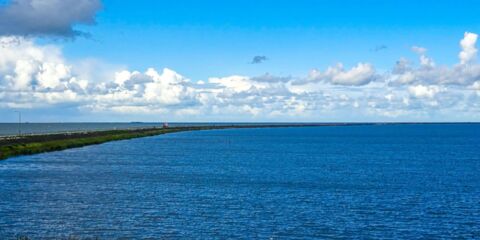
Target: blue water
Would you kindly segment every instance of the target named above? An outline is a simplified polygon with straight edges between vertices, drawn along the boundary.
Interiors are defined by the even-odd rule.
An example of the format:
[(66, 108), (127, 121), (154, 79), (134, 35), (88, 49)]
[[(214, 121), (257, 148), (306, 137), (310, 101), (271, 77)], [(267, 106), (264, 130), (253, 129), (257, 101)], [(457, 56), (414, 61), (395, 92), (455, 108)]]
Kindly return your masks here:
[(149, 127), (161, 127), (163, 123), (25, 123), (21, 123), (0, 123), (0, 136), (8, 136), (22, 134), (41, 134), (69, 132), (90, 131), (124, 129), (146, 128)]
[(452, 125), (392, 125), (298, 128), (239, 129), (185, 132), (146, 138), (115, 142), (58, 152), (14, 158), (0, 163), (0, 240), (22, 235), (39, 238), (70, 236), (110, 238), (189, 238), (292, 239), (337, 238), (358, 239), (472, 239), (480, 237), (480, 124), (456, 124)]
[[(19, 123), (0, 123), (0, 137), (5, 136), (11, 136), (21, 134), (48, 134), (55, 133), (74, 132), (93, 131), (106, 130), (127, 129), (131, 129), (155, 127), (162, 127), (164, 123), (158, 122), (134, 122), (130, 123), (114, 122), (110, 123), (106, 122), (98, 123), (99, 122), (90, 123), (86, 122), (58, 123), (28, 123), (23, 122)], [(215, 123), (194, 123), (190, 122), (186, 123), (178, 122), (169, 123), (169, 127), (199, 126), (216, 126), (247, 125), (265, 125), (263, 124), (272, 125), (280, 125), (283, 123), (231, 123), (227, 122)]]

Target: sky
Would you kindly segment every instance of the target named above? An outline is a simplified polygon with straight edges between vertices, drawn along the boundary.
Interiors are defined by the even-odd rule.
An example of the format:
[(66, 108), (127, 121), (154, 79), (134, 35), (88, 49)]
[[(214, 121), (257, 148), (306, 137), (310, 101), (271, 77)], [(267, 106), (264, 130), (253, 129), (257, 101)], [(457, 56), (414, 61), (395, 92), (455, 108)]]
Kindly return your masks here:
[(17, 121), (17, 111), (22, 112), (23, 120), (31, 122), (138, 121), (227, 122), (390, 122), (418, 121), (427, 122), (462, 121), (480, 121), (480, 66), (477, 56), (477, 46), (480, 21), (477, 11), (480, 5), (479, 1), (359, 1), (321, 1), (307, 0), (285, 1), (262, 0), (256, 1), (163, 1), (143, 0), (129, 1), (101, 0), (0, 0), (0, 123)]

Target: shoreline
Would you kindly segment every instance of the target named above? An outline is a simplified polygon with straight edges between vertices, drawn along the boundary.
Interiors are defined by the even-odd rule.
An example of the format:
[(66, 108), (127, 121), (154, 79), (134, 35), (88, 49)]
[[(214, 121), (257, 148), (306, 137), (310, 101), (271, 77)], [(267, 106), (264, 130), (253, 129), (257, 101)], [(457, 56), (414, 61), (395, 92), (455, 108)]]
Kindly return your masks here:
[(363, 123), (288, 123), (283, 124), (279, 123), (265, 124), (243, 124), (199, 126), (181, 126), (164, 128), (160, 127), (136, 128), (128, 129), (106, 130), (99, 130), (72, 132), (47, 133), (10, 136), (0, 136), (0, 161), (19, 156), (30, 155), (48, 152), (58, 151), (91, 145), (95, 145), (113, 141), (125, 140), (159, 135), (178, 132), (189, 131), (212, 130), (249, 128), (269, 128), (302, 127), (351, 126), (374, 125), (397, 125), (420, 124), (453, 124), (451, 123), (411, 123), (407, 122), (401, 123), (370, 123), (367, 122)]
[(250, 128), (267, 128), (290, 127), (308, 127), (331, 126), (348, 126), (365, 125), (363, 124), (328, 123), (330, 124), (285, 124), (257, 125), (203, 126), (178, 127), (162, 128), (149, 128), (133, 129), (113, 130), (95, 131), (81, 132), (59, 133), (37, 134), (17, 136), (12, 136), (0, 138), (0, 161), (17, 156), (30, 155), (48, 152), (59, 151), (74, 148), (105, 143), (107, 142), (132, 139), (186, 131), (212, 130)]

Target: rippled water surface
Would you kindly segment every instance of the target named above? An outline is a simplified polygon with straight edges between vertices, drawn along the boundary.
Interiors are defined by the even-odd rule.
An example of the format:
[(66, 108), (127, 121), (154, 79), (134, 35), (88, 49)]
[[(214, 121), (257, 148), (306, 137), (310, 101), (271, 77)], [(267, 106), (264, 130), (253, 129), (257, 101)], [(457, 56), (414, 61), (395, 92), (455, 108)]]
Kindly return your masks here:
[(146, 138), (115, 142), (64, 151), (15, 158), (0, 162), (0, 240), (22, 235), (38, 238), (69, 236), (111, 238), (129, 237), (136, 238), (242, 238), (246, 239), (325, 238), (331, 237), (356, 239), (387, 238), (415, 239), (420, 238), (480, 238), (480, 124), (456, 124), (452, 125), (389, 125), (367, 126), (254, 129), (239, 129), (185, 132)]

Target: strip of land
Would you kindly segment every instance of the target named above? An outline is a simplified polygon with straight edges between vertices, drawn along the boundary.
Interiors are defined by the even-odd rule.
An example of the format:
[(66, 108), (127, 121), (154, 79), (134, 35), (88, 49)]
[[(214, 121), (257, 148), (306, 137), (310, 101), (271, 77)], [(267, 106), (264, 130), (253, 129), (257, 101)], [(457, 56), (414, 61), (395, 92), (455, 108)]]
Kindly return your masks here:
[(204, 126), (161, 128), (128, 129), (122, 130), (97, 131), (85, 132), (61, 133), (35, 135), (13, 136), (0, 138), (0, 160), (22, 155), (28, 155), (46, 152), (56, 151), (85, 146), (90, 145), (99, 144), (112, 141), (129, 139), (152, 136), (175, 132), (201, 130), (207, 130), (233, 128), (261, 128), (284, 127), (300, 127), (323, 126), (356, 125), (356, 124), (337, 123), (333, 124), (274, 124), (270, 125), (266, 124), (258, 125)]

